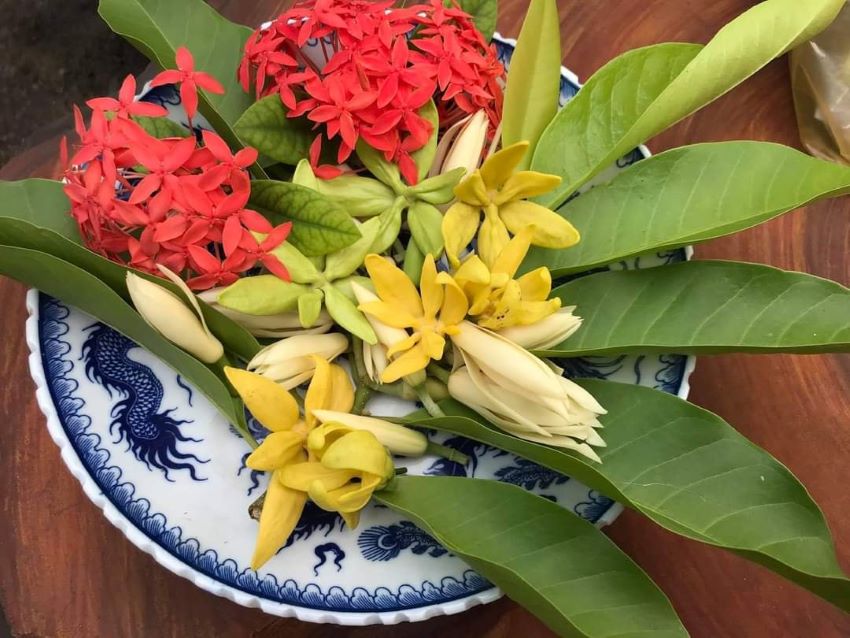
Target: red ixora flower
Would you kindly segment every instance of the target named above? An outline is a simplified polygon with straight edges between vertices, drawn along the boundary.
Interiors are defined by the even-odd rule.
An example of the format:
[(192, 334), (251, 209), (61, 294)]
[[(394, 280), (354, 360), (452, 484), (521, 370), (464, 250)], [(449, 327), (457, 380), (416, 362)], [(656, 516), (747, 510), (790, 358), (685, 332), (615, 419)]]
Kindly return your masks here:
[[(157, 139), (146, 132), (133, 118), (138, 116), (161, 117), (167, 112), (159, 106), (134, 100), (135, 78), (125, 79), (118, 98), (96, 98), (86, 103), (94, 110), (87, 124), (81, 111), (75, 107), (75, 120), (80, 142), (70, 159), (65, 139), (60, 152), (65, 169), (65, 191), (71, 202), (71, 212), (88, 247), (114, 261), (160, 276), (157, 265), (163, 265), (183, 276), (194, 291), (233, 283), (243, 273), (261, 265), (276, 275), (289, 281), (289, 274), (273, 251), (287, 238), (292, 224), (274, 226), (261, 214), (248, 208), (250, 180), (246, 169), (257, 159), (257, 151), (246, 147), (234, 154), (222, 138), (210, 131), (202, 131), (202, 146), (196, 137)], [(213, 86), (205, 74), (198, 79), (187, 52), (177, 54), (183, 86)]]
[(346, 162), (361, 138), (398, 165), (404, 178), (413, 185), (417, 180), (417, 170), (411, 154), (428, 143), (434, 125), (422, 116), (422, 109), (433, 97), (438, 107), (441, 125), (448, 126), (467, 115), (483, 109), (490, 119), (492, 134), (498, 126), (501, 111), (504, 70), (492, 47), (488, 46), (469, 15), (457, 7), (445, 7), (442, 0), (399, 8), (392, 2), (370, 2), (366, 0), (310, 0), (298, 3), (248, 39), (238, 76), (244, 90), (263, 96), (278, 93), (291, 118), (306, 117), (318, 132), (311, 149), (310, 159), (318, 176), (329, 178), (341, 173), (340, 167), (318, 164), (323, 143), (331, 142), (337, 148), (336, 159), (339, 164)]
[(165, 70), (161, 72), (151, 80), (151, 86), (156, 87), (168, 84), (179, 84), (182, 103), (190, 122), (197, 112), (198, 100), (198, 88), (217, 94), (223, 94), (225, 90), (221, 83), (208, 73), (195, 71), (193, 56), (187, 48), (181, 46), (176, 53), (177, 70)]

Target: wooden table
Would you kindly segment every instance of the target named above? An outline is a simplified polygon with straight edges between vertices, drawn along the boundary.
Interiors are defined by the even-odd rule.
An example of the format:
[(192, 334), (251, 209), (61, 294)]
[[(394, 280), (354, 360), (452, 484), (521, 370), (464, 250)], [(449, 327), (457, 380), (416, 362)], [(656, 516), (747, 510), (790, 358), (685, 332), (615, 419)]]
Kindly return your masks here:
[[(3, 313), (0, 324), (3, 348), (0, 399), (4, 432), (0, 457), (0, 600), (11, 635), (35, 638), (120, 636), (231, 637), (417, 636), (535, 637), (552, 635), (542, 624), (509, 600), (415, 625), (368, 628), (339, 628), (278, 619), (207, 594), (164, 569), (125, 540), (89, 501), (62, 463), (38, 410), (26, 363), (24, 287), (5, 279), (0, 284)], [(850, 563), (850, 356), (722, 356), (700, 359), (692, 381), (692, 400), (725, 418), (792, 468), (825, 511), (846, 569)], [(676, 537), (629, 511), (610, 530), (610, 534), (667, 592), (693, 636), (700, 638), (847, 637), (850, 633), (850, 616), (763, 569), (730, 554)], [(754, 3), (748, 0), (559, 0), (565, 62), (584, 79), (611, 57), (626, 50), (663, 41), (706, 42), (719, 27)], [(744, 233), (697, 247), (697, 257), (739, 259), (805, 271), (850, 284), (850, 201), (843, 199), (815, 205)], [(693, 142), (739, 139), (767, 140), (798, 146), (786, 65), (783, 59), (694, 117), (668, 131), (649, 145), (656, 151)], [(55, 174), (54, 139), (13, 160), (0, 171), (0, 180)], [(220, 0), (215, 3), (232, 19), (254, 25), (276, 13), (284, 3), (279, 0)], [(527, 0), (501, 0), (501, 32), (515, 37)]]

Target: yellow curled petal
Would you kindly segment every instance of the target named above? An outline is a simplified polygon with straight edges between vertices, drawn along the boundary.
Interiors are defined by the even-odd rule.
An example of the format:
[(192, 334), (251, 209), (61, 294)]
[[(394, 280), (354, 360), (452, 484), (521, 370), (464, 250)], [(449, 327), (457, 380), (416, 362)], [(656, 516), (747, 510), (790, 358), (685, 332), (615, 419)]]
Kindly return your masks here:
[(315, 454), (318, 459), (321, 459), (324, 452), (332, 443), (352, 430), (353, 429), (339, 422), (325, 422), (320, 426), (312, 430), (307, 437), (307, 445), (310, 451)]
[(530, 247), (532, 237), (534, 233), (533, 228), (529, 227), (525, 227), (512, 238), (499, 254), (492, 266), (492, 272), (495, 274), (504, 274), (512, 278), (522, 262), (525, 258)]
[(394, 344), (387, 349), (387, 356), (392, 357), (401, 352), (404, 352), (418, 344), (421, 338), (421, 334), (417, 332)]
[(302, 462), (304, 463), (289, 464), (278, 473), (283, 484), (292, 489), (306, 492), (314, 481), (320, 481), (328, 491), (344, 486), (359, 474), (355, 471), (329, 468), (318, 462)]
[(364, 430), (353, 430), (336, 440), (326, 449), (321, 461), (322, 465), (328, 468), (340, 470), (352, 470), (382, 476), (386, 466), (387, 450), (372, 433)]
[(463, 321), (467, 314), (469, 307), (468, 301), (464, 292), (451, 276), (448, 273), (442, 272), (438, 274), (437, 282), (444, 285), (444, 295), (443, 304), (440, 313), (440, 321), (446, 326), (452, 326)]
[(485, 206), (489, 201), (487, 190), (480, 171), (475, 171), (457, 185), (454, 189), (454, 193), (458, 200), (472, 206)]
[(478, 253), (484, 262), (492, 271), (492, 267), (499, 255), (508, 243), (510, 239), (507, 229), (497, 210), (492, 213), (488, 212), (485, 216), (478, 233)]
[(283, 485), (275, 474), (271, 478), (262, 509), (254, 552), (251, 561), (251, 568), (257, 570), (269, 560), (285, 544), (298, 522), (305, 506), (307, 497), (306, 493), (290, 489)]
[(329, 405), (334, 390), (332, 386), (333, 382), (330, 363), (325, 359), (314, 355), (313, 359), (315, 367), (315, 372), (307, 390), (304, 400), (305, 418), (308, 428), (312, 429), (315, 424), (315, 419), (312, 414), (313, 410), (320, 409), (327, 409)]
[(333, 390), (330, 400), (325, 409), (343, 412), (348, 412), (353, 408), (354, 402), (354, 388), (350, 377), (345, 369), (341, 366), (337, 364), (331, 364), (331, 368), (332, 386)]
[(264, 471), (271, 471), (279, 469), (296, 457), (304, 441), (304, 435), (291, 431), (271, 432), (263, 441), (250, 455), (246, 460), (246, 465), (253, 470)]
[(519, 285), (515, 280), (511, 280), (503, 289), (501, 293), (495, 301), (492, 308), (487, 317), (481, 319), (478, 324), (493, 330), (496, 330), (516, 324), (515, 314), (518, 310), (521, 302), (521, 293)]
[(425, 369), (430, 361), (423, 351), (418, 346), (412, 348), (391, 362), (381, 375), (381, 381), (384, 383), (392, 383), (406, 376)]
[(338, 496), (340, 504), (347, 509), (352, 508), (359, 510), (366, 506), (374, 491), (382, 486), (383, 481), (383, 477), (378, 475), (365, 475), (359, 484), (355, 484), (350, 486), (356, 489), (347, 489)]
[(416, 318), (412, 315), (390, 303), (381, 301), (361, 303), (357, 306), (360, 311), (372, 316), (385, 325), (396, 328), (405, 328), (410, 327), (416, 323)]
[(567, 248), (577, 243), (580, 239), (579, 233), (572, 224), (558, 214), (536, 203), (525, 201), (515, 201), (500, 206), (499, 211), (502, 221), (512, 233), (517, 234), (525, 227), (532, 226), (534, 231), (531, 241), (532, 245), (550, 248)]
[(257, 374), (231, 367), (225, 367), (224, 371), (228, 380), (240, 396), (246, 407), (259, 422), (270, 431), (275, 432), (289, 429), (299, 420), (299, 410), (295, 399), (284, 389), (273, 381)]
[(511, 201), (530, 198), (550, 191), (560, 185), (562, 180), (560, 176), (531, 171), (521, 171), (514, 174), (507, 180), (493, 200), (498, 206)]
[(503, 149), (489, 157), (484, 163), (480, 170), (486, 188), (490, 190), (499, 190), (509, 179), (527, 152), (529, 145), (528, 141), (521, 141)]
[(463, 202), (457, 202), (450, 207), (444, 215), (441, 228), (445, 247), (445, 251), (453, 267), (458, 267), (460, 253), (468, 246), (475, 236), (478, 229), (481, 215), (480, 207), (470, 205)]
[(418, 317), (422, 316), (422, 307), (418, 292), (414, 284), (406, 274), (384, 257), (376, 254), (370, 254), (365, 258), (364, 263), (378, 295), (382, 300), (412, 316)]
[(425, 258), (420, 279), (420, 289), (424, 314), (426, 318), (434, 318), (442, 305), (443, 297), (443, 291), (441, 286), (436, 282), (437, 272), (434, 257), (429, 254)]
[(532, 301), (545, 301), (548, 297), (551, 291), (552, 279), (550, 270), (544, 266), (536, 269), (521, 276), (517, 280), (521, 288), (523, 300)]
[(360, 511), (354, 512), (339, 512), (340, 515), (344, 520), (348, 529), (356, 529), (359, 523), (360, 517)]
[(432, 331), (427, 331), (422, 333), (422, 337), (420, 347), (423, 351), (430, 359), (437, 360), (442, 359), (446, 342), (444, 337)]
[(490, 283), (490, 271), (478, 255), (473, 254), (464, 260), (455, 272), (453, 276), (454, 279), (464, 290), (468, 284), (476, 285), (485, 285)]
[(476, 316), (486, 312), (488, 308), (492, 305), (492, 299), (493, 289), (489, 288), (483, 288), (473, 295), (470, 300), (471, 302), (468, 312), (469, 315)]

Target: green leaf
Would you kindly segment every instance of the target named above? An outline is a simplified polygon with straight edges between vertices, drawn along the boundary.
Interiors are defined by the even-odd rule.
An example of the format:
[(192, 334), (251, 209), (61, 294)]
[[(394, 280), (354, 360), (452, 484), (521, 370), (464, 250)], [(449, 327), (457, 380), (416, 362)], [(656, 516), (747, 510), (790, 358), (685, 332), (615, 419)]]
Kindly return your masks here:
[(647, 635), (659, 637), (686, 637), (687, 633), (667, 598), (640, 568), (597, 528), (557, 504), (512, 485), (495, 481), (453, 477), (427, 477), (399, 476), (388, 487), (375, 494), (376, 499), (408, 517), (538, 618), (559, 635), (593, 638)]
[(451, 8), (456, 2), (463, 11), (472, 16), (476, 27), (484, 37), (486, 41), (490, 41), (496, 29), (498, 14), (498, 0), (444, 0), (444, 5)]
[(837, 563), (834, 546), (823, 515), (804, 488), (789, 470), (766, 452), (743, 437), (719, 417), (667, 393), (644, 387), (597, 380), (579, 381), (609, 412), (601, 418), (607, 447), (598, 451), (603, 463), (595, 463), (576, 453), (537, 444), (502, 433), (466, 408), (451, 400), (440, 404), (450, 417), (417, 419), (416, 424), (461, 435), (519, 455), (570, 476), (636, 510), (663, 527), (682, 536), (728, 550), (764, 566), (846, 610), (850, 610), (850, 583)]
[(565, 179), (559, 188), (538, 199), (541, 203), (555, 209), (582, 185), (636, 146), (726, 93), (778, 56), (811, 38), (831, 23), (844, 4), (843, 0), (768, 0), (758, 4), (721, 29), (707, 45), (664, 44), (631, 51), (613, 60), (595, 74), (549, 125), (540, 140), (532, 164), (533, 170), (560, 175)]
[(524, 140), (530, 143), (529, 149), (518, 169), (525, 169), (530, 165), (534, 150), (543, 132), (558, 112), (561, 72), (560, 27), (556, 0), (531, 0), (508, 70), (502, 118), (502, 139), (505, 147)]
[(233, 423), (239, 423), (239, 417), (228, 389), (208, 367), (164, 338), (144, 321), (138, 313), (119, 295), (106, 284), (84, 270), (59, 258), (39, 251), (4, 245), (0, 245), (0, 272), (57, 298), (87, 313), (118, 331), (163, 361), (201, 392)]
[(123, 37), (151, 60), (163, 68), (175, 68), (175, 53), (180, 46), (186, 46), (194, 56), (196, 70), (212, 74), (225, 87), (225, 95), (218, 95), (199, 90), (199, 109), (215, 130), (235, 149), (242, 145), (232, 127), (254, 100), (243, 91), (237, 80), (237, 72), (242, 56), (245, 42), (252, 33), (251, 29), (228, 21), (202, 0), (100, 0), (98, 12), (113, 31)]
[(397, 165), (386, 160), (383, 154), (370, 146), (362, 140), (357, 142), (356, 151), (357, 156), (370, 173), (381, 182), (392, 189), (395, 194), (402, 194), (405, 188)]
[[(125, 282), (126, 274), (130, 269), (108, 260), (81, 246), (77, 226), (69, 212), (69, 203), (59, 182), (39, 179), (29, 179), (16, 182), (0, 182), (0, 244), (29, 249), (49, 254), (73, 265), (96, 277), (127, 301), (130, 301)], [(259, 343), (246, 329), (199, 300), (208, 327), (222, 342), (227, 350), (246, 360), (250, 360), (260, 349)], [(171, 282), (144, 273), (133, 271), (139, 275), (155, 281), (177, 295), (181, 294)]]
[(132, 119), (144, 130), (152, 136), (158, 139), (177, 137), (188, 137), (190, 133), (189, 129), (182, 125), (166, 117), (158, 117), (134, 116)]
[(77, 225), (70, 213), (70, 203), (64, 192), (63, 184), (59, 181), (33, 178), (17, 181), (0, 181), (0, 216), (14, 218), (54, 232), (74, 243), (82, 244)]
[(275, 225), (288, 220), (295, 222), (288, 240), (306, 256), (313, 256), (329, 254), (354, 243), (360, 237), (360, 233), (350, 216), (334, 201), (311, 189), (291, 183), (268, 180), (254, 180), (251, 184), (250, 204), (265, 213)]
[(421, 278), (421, 274), (425, 257), (414, 239), (411, 237), (407, 244), (403, 266), (403, 270), (408, 277), (414, 282), (419, 282)]
[(441, 229), (443, 217), (442, 213), (434, 206), (422, 201), (412, 203), (408, 211), (407, 218), (412, 236), (423, 254), (431, 254), (436, 260), (443, 251), (443, 238)]
[(439, 127), (439, 116), (434, 100), (430, 100), (418, 111), (418, 115), (428, 121), (432, 126), (432, 132), (427, 143), (420, 149), (412, 153), (411, 156), (418, 169), (418, 179), (421, 181), (426, 177), (432, 166), (436, 151), (438, 141)]
[(234, 131), (244, 143), (255, 148), (263, 155), (284, 164), (296, 165), (300, 160), (308, 157), (310, 145), (314, 137), (308, 124), (300, 119), (289, 118), (278, 94), (273, 94), (256, 102), (247, 109), (234, 124)]
[(401, 216), (391, 208), (387, 210), (378, 217), (373, 217), (360, 225), (361, 238), (353, 244), (341, 250), (327, 256), (324, 272), (324, 276), (327, 280), (331, 281), (346, 277), (362, 266), (366, 255), (373, 252), (381, 253), (393, 243), (400, 229)]
[(286, 241), (273, 250), (272, 253), (279, 258), (286, 267), (294, 283), (305, 284), (310, 284), (322, 281), (322, 275), (311, 260), (303, 255), (297, 248), (288, 241)]
[(220, 293), (218, 303), (227, 308), (250, 315), (261, 316), (273, 315), (297, 309), (299, 297), (311, 290), (308, 286), (284, 281), (276, 276), (268, 274), (241, 278)]
[(583, 318), (582, 328), (561, 344), (545, 351), (552, 356), (582, 356), (633, 352), (711, 354), (725, 352), (773, 353), (778, 352), (816, 353), (850, 351), (850, 290), (834, 282), (803, 273), (788, 272), (762, 265), (720, 261), (694, 261), (640, 270), (603, 272), (569, 282), (554, 291), (567, 305), (577, 305), (576, 313)]
[(465, 175), (467, 169), (460, 167), (450, 171), (437, 175), (421, 181), (415, 186), (406, 188), (405, 196), (416, 199), (432, 204), (437, 205), (447, 204), (455, 200), (454, 189), (460, 181)]
[(599, 186), (562, 206), (558, 211), (580, 231), (582, 241), (568, 250), (533, 249), (522, 268), (529, 271), (540, 265), (547, 265), (555, 277), (583, 271), (644, 253), (674, 248), (740, 231), (822, 198), (843, 195), (850, 187), (850, 170), (845, 166), (812, 158), (791, 148), (775, 144), (745, 141), (695, 145), (672, 150), (637, 163), (621, 173), (606, 185)]
[(333, 284), (328, 283), (321, 288), (325, 296), (325, 305), (330, 315), (339, 326), (368, 343), (373, 345), (377, 342), (377, 338), (369, 322), (350, 299)]
[(320, 290), (312, 290), (301, 295), (298, 299), (297, 303), (299, 318), (301, 324), (303, 328), (310, 328), (316, 323), (322, 308), (324, 295)]

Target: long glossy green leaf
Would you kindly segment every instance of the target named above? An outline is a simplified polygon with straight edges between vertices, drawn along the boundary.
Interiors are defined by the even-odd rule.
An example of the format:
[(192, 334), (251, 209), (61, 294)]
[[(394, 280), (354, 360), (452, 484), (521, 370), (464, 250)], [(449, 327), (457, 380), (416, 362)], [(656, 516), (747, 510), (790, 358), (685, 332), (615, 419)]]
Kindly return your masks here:
[(629, 52), (611, 62), (593, 76), (579, 93), (554, 119), (542, 136), (532, 163), (533, 169), (562, 176), (565, 180), (558, 189), (540, 198), (540, 202), (553, 208), (563, 203), (570, 194), (631, 149), (729, 91), (778, 56), (812, 37), (830, 24), (844, 4), (843, 0), (767, 0), (758, 4), (721, 29), (703, 49), (695, 45), (665, 44)]
[[(125, 280), (128, 269), (96, 254), (79, 244), (80, 240), (76, 224), (69, 213), (69, 204), (59, 182), (36, 179), (30, 179), (17, 182), (0, 182), (0, 244), (29, 249), (46, 253), (72, 264), (101, 280), (126, 301), (131, 301), (126, 289)], [(250, 333), (230, 319), (199, 300), (208, 327), (222, 342), (227, 350), (246, 360), (250, 360), (260, 350), (260, 345)], [(156, 279), (157, 283), (168, 288), (173, 292), (180, 294), (174, 285), (164, 279)], [(149, 278), (146, 273), (136, 273)]]
[(609, 412), (601, 418), (606, 447), (598, 450), (603, 463), (595, 463), (573, 452), (524, 441), (500, 431), (463, 406), (450, 400), (441, 405), (449, 416), (439, 419), (419, 418), (416, 424), (461, 435), (514, 453), (571, 476), (638, 511), (665, 528), (683, 536), (732, 551), (770, 569), (844, 609), (850, 611), (850, 582), (841, 570), (824, 517), (803, 486), (780, 462), (739, 434), (720, 417), (669, 394), (649, 388), (595, 380), (579, 381)]
[(379, 501), (411, 518), (447, 548), (460, 557), (561, 636), (592, 638), (623, 636), (683, 637), (688, 635), (666, 597), (640, 568), (597, 528), (558, 505), (513, 485), (493, 481), (450, 477), (414, 477), (402, 476), (393, 481), (390, 488), (375, 494)]
[(498, 0), (444, 0), (444, 6), (451, 7), (457, 3), (461, 9), (472, 16), (476, 27), (482, 34), (487, 41), (490, 41), (496, 29), (498, 14)]
[(564, 342), (546, 351), (551, 356), (581, 356), (631, 352), (711, 354), (725, 352), (771, 353), (776, 352), (816, 353), (850, 351), (850, 290), (834, 282), (803, 273), (789, 272), (762, 265), (723, 261), (694, 261), (640, 270), (603, 272), (569, 282), (554, 291), (568, 305), (577, 305), (577, 312), (584, 320), (581, 328)]
[(209, 368), (195, 358), (169, 342), (145, 322), (133, 308), (109, 286), (93, 275), (66, 261), (39, 251), (0, 244), (0, 273), (32, 286), (83, 311), (120, 332), (159, 358), (199, 390), (234, 424), (239, 424), (241, 418), (226, 386)]
[(308, 157), (310, 144), (315, 136), (302, 120), (289, 118), (278, 94), (273, 94), (258, 101), (252, 105), (239, 117), (234, 126), (234, 130), (241, 140), (259, 151), (262, 155), (282, 163), (293, 165)]
[(534, 150), (543, 132), (557, 113), (560, 90), (561, 68), (560, 31), (557, 3), (553, 0), (531, 0), (508, 70), (502, 118), (502, 139), (505, 146), (524, 141), (530, 142), (529, 150), (518, 168), (527, 168), (530, 164)]
[(290, 220), (294, 222), (289, 240), (294, 245), (306, 256), (315, 256), (329, 254), (350, 245), (359, 239), (361, 235), (350, 215), (335, 201), (311, 189), (291, 183), (268, 180), (256, 180), (252, 182), (250, 204), (261, 210), (276, 223)]
[(743, 141), (694, 145), (671, 150), (633, 165), (605, 185), (597, 187), (561, 207), (558, 211), (580, 231), (582, 241), (568, 250), (533, 249), (523, 267), (529, 271), (540, 265), (547, 265), (555, 277), (596, 267), (645, 253), (678, 247), (740, 231), (822, 198), (845, 194), (850, 188), (850, 168), (813, 158), (789, 147), (771, 143)]
[(253, 102), (252, 96), (243, 91), (237, 80), (237, 70), (241, 60), (245, 41), (252, 33), (251, 29), (228, 21), (202, 0), (100, 0), (98, 12), (113, 31), (123, 37), (150, 59), (163, 68), (175, 68), (175, 52), (181, 46), (186, 46), (194, 56), (196, 70), (212, 74), (226, 89), (225, 95), (218, 95), (200, 91), (199, 109), (216, 131), (234, 148), (242, 146), (232, 127), (241, 115)]

